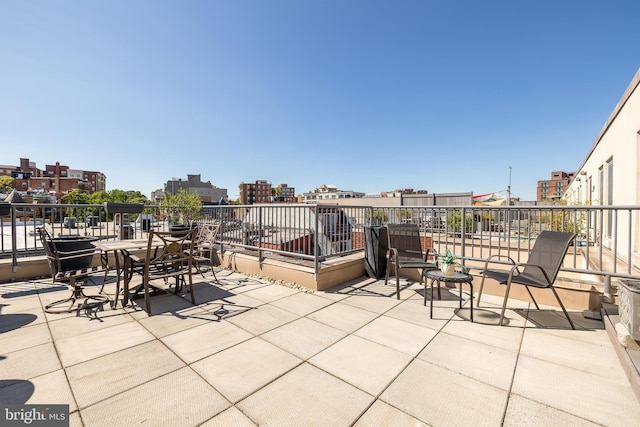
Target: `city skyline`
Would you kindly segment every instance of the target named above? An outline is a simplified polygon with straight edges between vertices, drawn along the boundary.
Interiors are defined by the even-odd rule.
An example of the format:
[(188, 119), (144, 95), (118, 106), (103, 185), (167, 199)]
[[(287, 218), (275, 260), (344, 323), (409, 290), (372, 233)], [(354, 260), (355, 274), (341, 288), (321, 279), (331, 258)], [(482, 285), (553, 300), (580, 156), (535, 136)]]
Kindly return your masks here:
[(275, 185), (287, 183), (303, 194), (324, 184), (371, 194), (405, 188), (423, 189), (432, 193), (467, 192), (478, 194), (505, 191), (509, 183), (514, 197), (535, 201), (536, 183), (555, 171), (576, 171), (638, 68), (636, 16), (640, 5), (628, 0), (610, 4), (599, 1), (542, 1), (526, 5), (500, 0), (483, 2), (385, 1), (308, 2), (276, 0), (270, 2), (160, 1), (65, 3), (4, 1), (0, 18), (0, 141), (5, 165), (26, 155), (39, 165), (55, 161), (105, 173), (108, 189), (139, 190), (148, 196), (169, 178), (199, 174), (237, 199), (238, 183), (267, 179)]

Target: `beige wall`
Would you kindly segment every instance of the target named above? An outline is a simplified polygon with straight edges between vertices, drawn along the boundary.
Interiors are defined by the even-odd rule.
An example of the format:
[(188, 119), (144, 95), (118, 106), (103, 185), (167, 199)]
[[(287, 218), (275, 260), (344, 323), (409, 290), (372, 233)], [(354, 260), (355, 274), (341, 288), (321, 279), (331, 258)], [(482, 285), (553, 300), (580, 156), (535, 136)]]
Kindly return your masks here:
[[(612, 204), (617, 206), (634, 205), (640, 204), (640, 99), (640, 68), (632, 80), (618, 104), (610, 116), (569, 186), (565, 196), (570, 204), (582, 204), (607, 205), (610, 195), (612, 196)], [(640, 218), (635, 218), (635, 236), (622, 226), (621, 231), (617, 236), (607, 235), (605, 224), (600, 240), (605, 247), (611, 248), (616, 236), (619, 249), (627, 247), (631, 238), (634, 256), (638, 256), (640, 241)], [(609, 182), (607, 164), (609, 160), (613, 160), (613, 176), (612, 195), (609, 191)], [(627, 214), (623, 213), (618, 217), (618, 221), (628, 222)], [(600, 172), (601, 167), (604, 172), (602, 180)]]

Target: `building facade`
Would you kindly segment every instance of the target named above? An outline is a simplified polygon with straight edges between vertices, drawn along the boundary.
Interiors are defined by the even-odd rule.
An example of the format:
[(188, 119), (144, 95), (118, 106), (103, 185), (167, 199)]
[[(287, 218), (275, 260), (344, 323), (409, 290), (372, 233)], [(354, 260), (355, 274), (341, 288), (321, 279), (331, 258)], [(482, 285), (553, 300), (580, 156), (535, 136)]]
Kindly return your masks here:
[(297, 202), (297, 198), (295, 194), (295, 187), (290, 187), (286, 184), (280, 184), (280, 185), (272, 189), (273, 195), (272, 201), (276, 203), (293, 203)]
[[(640, 68), (631, 81), (620, 100), (606, 122), (569, 185), (564, 195), (569, 205), (578, 205), (626, 206), (640, 204)], [(606, 247), (631, 247), (635, 258), (631, 261), (635, 264), (640, 263), (640, 218), (632, 217), (634, 234), (616, 232), (614, 213), (605, 209), (601, 236), (590, 236)]]
[(536, 200), (540, 202), (561, 200), (570, 182), (574, 177), (576, 173), (574, 172), (555, 171), (551, 173), (551, 179), (547, 180), (541, 180), (537, 182), (537, 195)]
[(31, 162), (28, 158), (20, 158), (20, 166), (4, 166), (0, 167), (0, 175), (14, 177), (13, 187), (18, 191), (22, 192), (52, 194), (58, 201), (64, 195), (71, 191), (76, 190), (84, 193), (91, 194), (95, 192), (105, 190), (106, 186), (106, 177), (103, 173), (95, 171), (87, 171), (76, 169), (70, 169), (69, 166), (62, 165), (58, 162), (53, 165), (46, 165), (44, 170), (37, 168), (35, 162)]
[(183, 190), (190, 194), (196, 194), (199, 196), (203, 203), (219, 203), (222, 201), (227, 202), (228, 198), (227, 189), (219, 188), (211, 184), (210, 180), (202, 183), (200, 174), (195, 174), (191, 175), (187, 175), (187, 180), (173, 178), (164, 184), (164, 190), (161, 192), (155, 191), (152, 195), (152, 200), (157, 201), (162, 198), (166, 194), (176, 195), (182, 190)]
[(259, 203), (268, 203), (272, 201), (272, 185), (265, 180), (259, 180), (254, 183), (245, 183), (243, 182), (239, 184), (239, 203), (242, 205), (247, 205)]
[(343, 199), (348, 199), (361, 198), (365, 197), (365, 193), (357, 192), (350, 190), (339, 190), (335, 185), (325, 184), (315, 189), (301, 195), (301, 201), (304, 203), (320, 203), (324, 201), (332, 201), (334, 202)]

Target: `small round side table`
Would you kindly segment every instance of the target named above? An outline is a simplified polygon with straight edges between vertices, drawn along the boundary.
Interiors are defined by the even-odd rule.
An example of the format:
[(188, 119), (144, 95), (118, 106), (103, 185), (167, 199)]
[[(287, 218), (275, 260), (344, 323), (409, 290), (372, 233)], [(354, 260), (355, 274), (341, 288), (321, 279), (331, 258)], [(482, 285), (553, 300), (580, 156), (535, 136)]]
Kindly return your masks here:
[(472, 285), (473, 277), (469, 274), (460, 272), (456, 272), (452, 275), (445, 275), (440, 269), (432, 269), (430, 270), (423, 270), (423, 276), (425, 277), (424, 284), (424, 304), (426, 307), (427, 289), (427, 279), (431, 279), (431, 290), (430, 313), (430, 318), (432, 318), (433, 312), (433, 288), (434, 282), (438, 281), (438, 293), (440, 299), (440, 282), (451, 283), (456, 283), (460, 284), (460, 296), (459, 305), (462, 309), (462, 288), (464, 283), (468, 283), (470, 290), (470, 318), (473, 323), (473, 283)]

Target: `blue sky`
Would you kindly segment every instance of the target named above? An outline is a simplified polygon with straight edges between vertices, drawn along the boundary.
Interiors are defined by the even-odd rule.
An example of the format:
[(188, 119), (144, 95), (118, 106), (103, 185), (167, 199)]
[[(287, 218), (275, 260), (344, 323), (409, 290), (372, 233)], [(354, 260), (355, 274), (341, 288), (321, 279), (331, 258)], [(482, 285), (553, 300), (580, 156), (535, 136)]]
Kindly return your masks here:
[(639, 66), (640, 4), (637, 0), (438, 1), (274, 0), (98, 0), (86, 1), (0, 0), (0, 164), (15, 165), (25, 156), (42, 168), (57, 161), (72, 168), (101, 171), (107, 175), (107, 189), (139, 190), (148, 196), (170, 179), (195, 174), (237, 197), (239, 183), (264, 179), (275, 185), (286, 183), (302, 193), (326, 184), (371, 194), (402, 188), (422, 189), (437, 193), (470, 191), (479, 194), (505, 190), (510, 180), (513, 195), (534, 201), (537, 180), (548, 179), (552, 170), (577, 170)]

